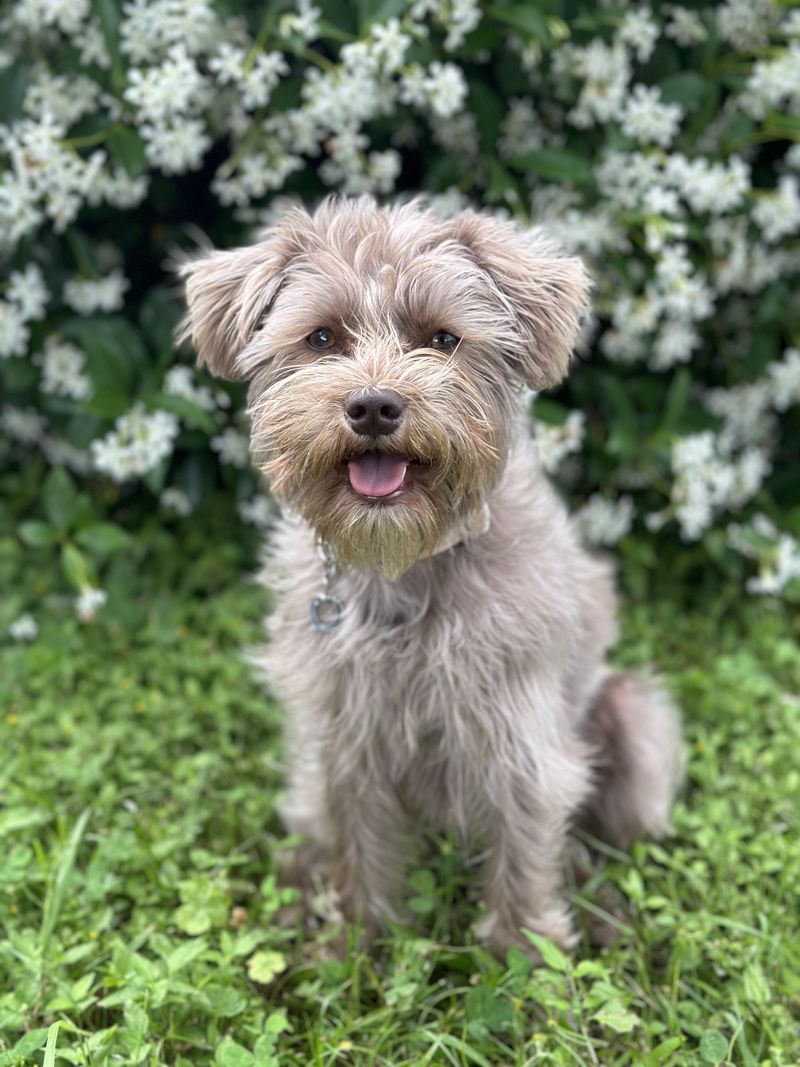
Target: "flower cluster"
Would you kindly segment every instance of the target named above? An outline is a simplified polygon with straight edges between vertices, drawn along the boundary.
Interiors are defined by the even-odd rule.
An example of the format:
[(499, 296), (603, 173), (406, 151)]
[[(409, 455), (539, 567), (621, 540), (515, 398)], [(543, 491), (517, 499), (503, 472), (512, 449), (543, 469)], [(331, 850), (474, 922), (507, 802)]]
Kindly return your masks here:
[(0, 137), (0, 329), (0, 455), (25, 456), (32, 448), (81, 477), (106, 477), (123, 489), (145, 483), (167, 522), (189, 515), (215, 480), (235, 486), (240, 518), (261, 527), (271, 522), (270, 504), (257, 492), (234, 394), (176, 358), (170, 340), (176, 300), (162, 265), (193, 237), (195, 217), (213, 218), (217, 243), (241, 242), (243, 226), (270, 225), (285, 196), (314, 200), (328, 190), (382, 197), (423, 188), (442, 215), (474, 204), (548, 225), (565, 246), (586, 258), (595, 276), (595, 312), (582, 341), (583, 364), (564, 391), (535, 404), (534, 433), (542, 463), (575, 496), (585, 537), (606, 546), (631, 533), (698, 545), (724, 526), (731, 566), (758, 568), (747, 588), (785, 595), (796, 575), (797, 519), (786, 519), (792, 439), (800, 432), (800, 314), (794, 293), (800, 264), (800, 121), (800, 14), (775, 0), (718, 0), (710, 5), (602, 3), (573, 19), (571, 5), (480, 5), (477, 0), (408, 0), (367, 18), (368, 7), (308, 0), (235, 14), (216, 0), (125, 0), (115, 20), (87, 0), (19, 0), (0, 16), (0, 69), (10, 92)]

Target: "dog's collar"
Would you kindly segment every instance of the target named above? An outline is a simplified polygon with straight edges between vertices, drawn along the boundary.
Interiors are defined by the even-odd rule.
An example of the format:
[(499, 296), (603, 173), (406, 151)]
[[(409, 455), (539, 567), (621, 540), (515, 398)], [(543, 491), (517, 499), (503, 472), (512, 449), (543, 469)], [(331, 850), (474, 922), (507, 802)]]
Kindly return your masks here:
[[(334, 595), (334, 584), (339, 572), (339, 566), (330, 545), (322, 539), (317, 538), (317, 549), (324, 568), (322, 589), (311, 601), (309, 606), (311, 625), (320, 632), (330, 632), (338, 628), (343, 616), (344, 602)], [(432, 558), (461, 545), (488, 532), (491, 524), (491, 517), (488, 505), (485, 504), (464, 523), (447, 532), (433, 550), (422, 558)]]

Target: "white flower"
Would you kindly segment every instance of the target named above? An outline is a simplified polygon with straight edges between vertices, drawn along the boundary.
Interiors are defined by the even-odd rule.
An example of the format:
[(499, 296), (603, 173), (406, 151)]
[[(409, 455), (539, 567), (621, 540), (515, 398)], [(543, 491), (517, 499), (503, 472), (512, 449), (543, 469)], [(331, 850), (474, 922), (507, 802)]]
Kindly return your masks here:
[(198, 169), (202, 164), (204, 156), (211, 146), (211, 138), (208, 136), (203, 119), (183, 118), (175, 121), (174, 125), (157, 125), (146, 123), (140, 127), (140, 132), (145, 143), (145, 151), (149, 161), (167, 175), (179, 174)]
[(783, 412), (795, 404), (800, 404), (800, 351), (791, 348), (784, 351), (781, 362), (771, 362), (766, 369), (769, 376), (769, 389), (773, 405), (776, 410)]
[(12, 639), (18, 641), (32, 641), (36, 639), (39, 631), (38, 625), (33, 617), (30, 613), (24, 613), (9, 625), (8, 632)]
[(500, 155), (504, 158), (531, 152), (544, 146), (546, 139), (546, 131), (536, 111), (532, 100), (528, 98), (512, 98), (507, 111), (501, 123), (497, 145)]
[(442, 63), (435, 61), (430, 64), (425, 82), (425, 89), (428, 99), (428, 104), (433, 114), (443, 118), (449, 118), (458, 112), (463, 105), (467, 95), (467, 84), (461, 68), (452, 63)]
[(31, 445), (39, 443), (44, 435), (45, 425), (45, 420), (39, 413), (33, 410), (16, 408), (6, 405), (0, 411), (0, 426), (10, 438), (26, 445)]
[(183, 44), (176, 44), (170, 48), (167, 56), (160, 65), (146, 68), (132, 68), (128, 74), (129, 84), (124, 93), (125, 99), (137, 108), (139, 120), (161, 126), (177, 116), (195, 114), (206, 105), (210, 97), (210, 86), (187, 51)]
[(277, 510), (272, 500), (268, 497), (261, 495), (256, 495), (250, 499), (240, 502), (238, 506), (238, 512), (243, 521), (254, 525), (262, 529), (269, 527), (274, 521), (277, 515)]
[(23, 110), (34, 118), (43, 114), (48, 114), (56, 121), (67, 127), (74, 125), (78, 120), (96, 110), (101, 94), (101, 88), (97, 83), (84, 75), (77, 74), (54, 74), (42, 64), (35, 68), (33, 77), (26, 90), (23, 102)]
[(181, 517), (185, 517), (192, 513), (193, 507), (192, 503), (187, 493), (182, 489), (175, 487), (170, 487), (162, 491), (159, 498), (161, 504), (165, 509), (173, 511)]
[(90, 9), (90, 0), (18, 0), (12, 8), (13, 16), (15, 21), (33, 35), (41, 36), (44, 31), (50, 28), (57, 28), (65, 34), (74, 34), (86, 18)]
[(242, 76), (245, 59), (247, 54), (244, 48), (235, 45), (228, 41), (221, 41), (216, 51), (208, 60), (208, 67), (214, 73), (219, 84), (224, 85), (236, 84)]
[(32, 320), (41, 320), (44, 316), (47, 302), (50, 296), (48, 291), (40, 268), (34, 263), (30, 263), (21, 271), (14, 271), (10, 274), (6, 295), (9, 301), (16, 306), (21, 318), (26, 322)]
[(107, 601), (107, 593), (100, 588), (86, 587), (75, 599), (75, 608), (80, 621), (86, 623), (91, 621), (95, 618), (97, 613), (104, 605)]
[(585, 417), (582, 411), (571, 411), (563, 425), (553, 425), (534, 420), (534, 439), (542, 467), (549, 473), (554, 473), (568, 455), (579, 452), (583, 441)]
[(112, 64), (111, 57), (98, 19), (90, 17), (89, 21), (83, 24), (72, 38), (73, 45), (77, 48), (81, 64), (85, 67), (96, 65), (103, 70), (109, 70)]
[(666, 148), (670, 144), (679, 128), (684, 113), (678, 104), (666, 104), (661, 101), (660, 90), (656, 87), (649, 88), (641, 84), (636, 84), (622, 111), (622, 129), (625, 134), (644, 144), (654, 143)]
[(632, 498), (626, 495), (615, 501), (610, 500), (599, 494), (593, 494), (584, 506), (579, 509), (576, 514), (578, 527), (589, 543), (596, 545), (614, 545), (631, 530), (635, 511)]
[(659, 26), (653, 18), (651, 9), (647, 5), (626, 12), (621, 27), (617, 33), (617, 40), (632, 50), (640, 63), (645, 63), (651, 56), (659, 36)]
[(91, 453), (97, 470), (118, 482), (147, 473), (170, 455), (179, 430), (179, 420), (170, 413), (162, 411), (147, 412), (140, 404), (136, 404), (129, 412), (116, 420), (114, 429), (103, 438), (92, 442)]
[(772, 400), (770, 382), (764, 379), (750, 383), (743, 383), (727, 389), (712, 389), (707, 391), (704, 397), (704, 404), (711, 413), (724, 421), (719, 434), (720, 447), (725, 451), (752, 445), (763, 445), (772, 439), (775, 428), (775, 418), (769, 411)]
[(757, 493), (770, 470), (770, 462), (767, 454), (761, 447), (748, 447), (737, 457), (731, 455), (710, 430), (674, 441), (672, 449), (672, 467), (675, 475), (671, 495), (682, 538), (687, 541), (698, 540), (713, 521), (715, 509), (738, 510)]
[(26, 352), (29, 339), (29, 331), (25, 323), (25, 319), (16, 305), (0, 299), (0, 359), (23, 356)]
[(759, 567), (758, 577), (749, 578), (745, 586), (749, 592), (766, 595), (779, 595), (789, 582), (800, 577), (800, 546), (795, 538), (787, 533), (779, 531), (768, 517), (759, 513), (754, 516), (748, 524), (732, 524), (727, 527), (727, 538), (729, 546), (744, 557), (758, 561)]
[(232, 427), (227, 427), (222, 433), (211, 439), (210, 445), (219, 455), (222, 462), (238, 468), (246, 468), (249, 464), (249, 445), (247, 437)]
[(198, 407), (208, 411), (214, 411), (218, 405), (214, 392), (207, 386), (196, 383), (191, 368), (184, 365), (175, 365), (167, 371), (164, 381), (164, 390), (167, 394), (182, 397)]
[(749, 51), (767, 43), (771, 26), (776, 20), (776, 10), (773, 0), (726, 0), (716, 11), (717, 23), (721, 36), (738, 50)]
[(688, 322), (678, 319), (668, 319), (660, 328), (653, 344), (652, 356), (648, 363), (649, 368), (658, 371), (667, 369), (678, 363), (685, 363), (690, 361), (695, 350), (700, 347), (701, 339), (696, 329)]
[(249, 111), (266, 105), (274, 88), (278, 85), (281, 77), (289, 73), (289, 67), (282, 53), (278, 52), (260, 53), (249, 69), (240, 74), (238, 83), (241, 90), (243, 106)]
[(625, 46), (618, 42), (608, 45), (596, 37), (584, 47), (565, 46), (554, 53), (554, 72), (556, 77), (564, 79), (578, 78), (584, 81), (577, 103), (567, 116), (571, 124), (579, 128), (585, 128), (598, 123), (604, 123), (618, 117), (629, 93), (628, 85), (631, 73), (629, 56)]
[(212, 4), (207, 0), (128, 0), (123, 7), (123, 18), (120, 25), (120, 49), (134, 63), (152, 63), (154, 56), (159, 57), (172, 46), (180, 45), (191, 55), (202, 54), (212, 49), (218, 43), (221, 27)]
[(796, 175), (785, 175), (780, 178), (777, 191), (773, 193), (765, 193), (758, 199), (752, 213), (753, 219), (761, 230), (765, 240), (770, 243), (774, 243), (784, 237), (800, 230), (800, 187)]
[(404, 62), (407, 51), (412, 42), (412, 38), (401, 30), (401, 26), (398, 18), (392, 18), (386, 24), (374, 23), (371, 29), (371, 51), (379, 66), (385, 74), (394, 74)]
[(114, 268), (102, 280), (74, 278), (65, 283), (63, 293), (64, 302), (79, 314), (88, 315), (98, 311), (109, 312), (120, 310), (124, 303), (124, 294), (131, 285), (120, 270)]
[(747, 80), (745, 90), (740, 97), (741, 104), (750, 115), (758, 119), (763, 119), (771, 108), (778, 110), (786, 109), (795, 114), (800, 103), (800, 41), (793, 39), (786, 50), (767, 59), (759, 60), (755, 63)]
[(279, 31), (282, 36), (286, 37), (297, 34), (306, 42), (313, 40), (318, 36), (321, 10), (308, 0), (297, 0), (296, 5), (297, 11), (280, 16)]
[(0, 126), (0, 151), (9, 157), (0, 180), (0, 245), (12, 246), (16, 241), (38, 225), (44, 213), (53, 221), (55, 232), (60, 233), (74, 219), (105, 158), (105, 154), (99, 149), (86, 159), (64, 147), (62, 143), (67, 129), (46, 113), (34, 119), (19, 119), (10, 126)]
[(665, 35), (674, 39), (680, 46), (689, 47), (703, 43), (708, 37), (708, 32), (699, 14), (689, 9), (680, 6), (664, 5), (664, 11), (669, 20), (665, 27)]
[(149, 189), (149, 178), (146, 173), (132, 178), (123, 167), (117, 165), (110, 171), (103, 171), (99, 174), (93, 187), (88, 191), (87, 199), (90, 204), (95, 205), (103, 201), (121, 210), (126, 210), (136, 206), (144, 200)]
[(51, 335), (45, 342), (42, 358), (42, 375), (41, 388), (44, 393), (67, 397), (77, 400), (86, 400), (92, 392), (92, 382), (84, 372), (85, 360), (83, 352), (74, 345), (63, 341), (55, 335)]

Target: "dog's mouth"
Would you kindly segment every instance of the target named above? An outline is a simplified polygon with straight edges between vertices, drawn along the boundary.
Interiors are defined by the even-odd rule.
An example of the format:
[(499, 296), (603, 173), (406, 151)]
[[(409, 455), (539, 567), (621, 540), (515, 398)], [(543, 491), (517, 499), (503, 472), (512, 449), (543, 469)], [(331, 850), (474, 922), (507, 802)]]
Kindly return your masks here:
[(349, 487), (360, 499), (373, 502), (386, 503), (397, 499), (407, 491), (412, 481), (412, 468), (420, 465), (418, 460), (373, 450), (351, 457), (346, 461)]

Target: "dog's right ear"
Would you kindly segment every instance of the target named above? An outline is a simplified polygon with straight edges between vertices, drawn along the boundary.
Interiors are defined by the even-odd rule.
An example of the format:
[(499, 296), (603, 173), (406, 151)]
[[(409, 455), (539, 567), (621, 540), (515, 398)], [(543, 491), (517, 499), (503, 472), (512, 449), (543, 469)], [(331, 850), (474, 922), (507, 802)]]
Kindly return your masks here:
[(182, 264), (178, 271), (186, 283), (187, 315), (179, 327), (178, 341), (191, 340), (197, 353), (198, 365), (207, 366), (216, 375), (230, 379), (244, 377), (237, 361), (271, 307), (285, 279), (286, 268), (298, 250), (289, 228), (281, 224), (255, 245), (226, 251), (215, 251)]

